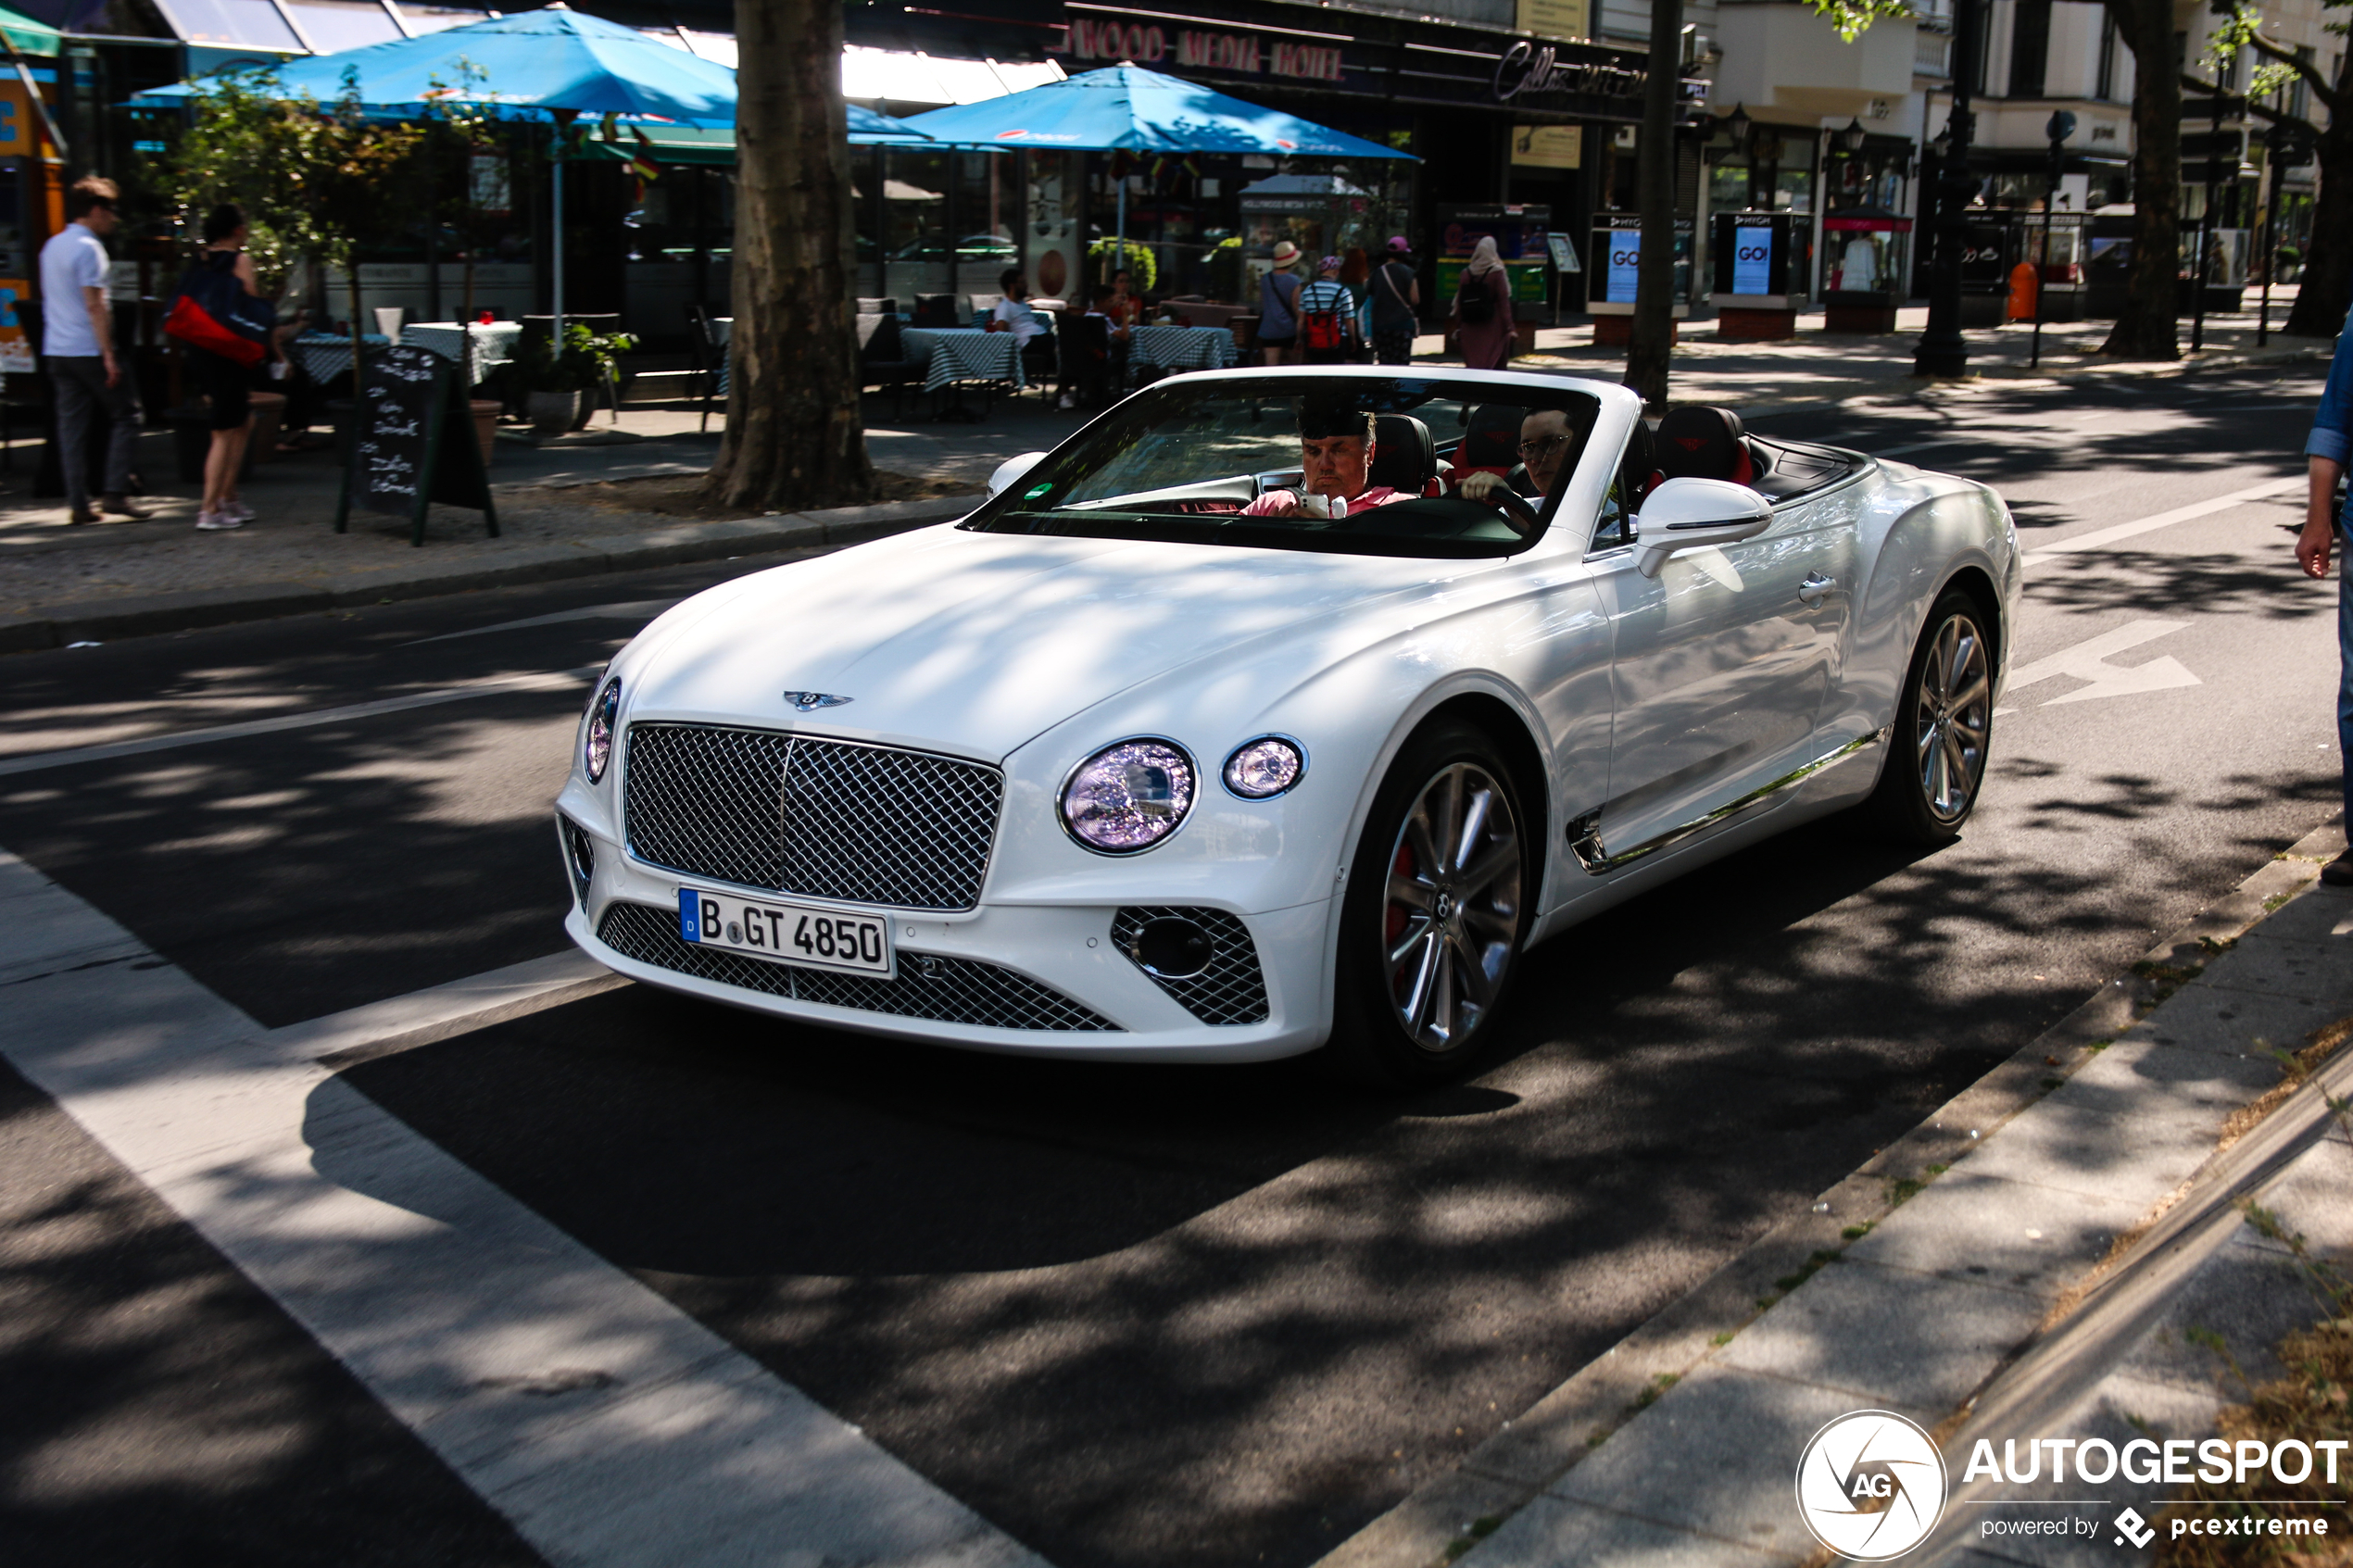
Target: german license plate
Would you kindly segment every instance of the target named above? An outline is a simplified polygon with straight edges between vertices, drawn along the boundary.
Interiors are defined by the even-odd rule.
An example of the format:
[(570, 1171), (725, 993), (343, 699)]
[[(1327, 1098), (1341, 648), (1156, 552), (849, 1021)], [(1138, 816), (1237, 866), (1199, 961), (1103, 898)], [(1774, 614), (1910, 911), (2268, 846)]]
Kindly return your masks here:
[(730, 894), (682, 887), (679, 897), (680, 935), (687, 943), (793, 965), (891, 976), (893, 961), (888, 922), (878, 917), (844, 913), (836, 909), (752, 900)]

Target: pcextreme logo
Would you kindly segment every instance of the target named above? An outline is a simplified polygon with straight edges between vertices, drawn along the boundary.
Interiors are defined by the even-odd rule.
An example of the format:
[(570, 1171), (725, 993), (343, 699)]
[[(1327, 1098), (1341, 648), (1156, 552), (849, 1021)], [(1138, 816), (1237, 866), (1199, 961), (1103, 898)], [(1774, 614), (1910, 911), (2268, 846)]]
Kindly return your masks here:
[(1833, 1552), (1858, 1562), (1885, 1562), (1918, 1548), (1934, 1527), (1945, 1504), (1947, 1479), (1943, 1457), (1924, 1428), (1896, 1413), (1875, 1410), (1852, 1412), (1825, 1424), (1809, 1441), (1797, 1466), (1796, 1496), (1801, 1516), (1813, 1537)]

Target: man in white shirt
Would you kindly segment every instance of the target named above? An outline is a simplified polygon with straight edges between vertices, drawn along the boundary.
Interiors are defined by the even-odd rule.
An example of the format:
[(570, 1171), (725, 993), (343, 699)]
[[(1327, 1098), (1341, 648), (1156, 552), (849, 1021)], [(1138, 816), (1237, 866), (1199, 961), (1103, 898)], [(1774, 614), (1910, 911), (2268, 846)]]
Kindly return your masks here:
[(1011, 331), (1016, 338), (1016, 353), (1026, 350), (1032, 339), (1046, 330), (1029, 305), (1026, 275), (1017, 270), (1007, 270), (1000, 279), (1003, 295), (991, 313), (991, 319), (985, 331)]
[(132, 458), (140, 426), (132, 378), (114, 352), (107, 289), (109, 260), (103, 240), (116, 229), (118, 191), (113, 182), (94, 176), (76, 182), (66, 195), (69, 222), (45, 244), (39, 257), (44, 353), (57, 402), (58, 441), (72, 523), (95, 522), (101, 514), (90, 505), (88, 446), (93, 426), (101, 411), (112, 420), (101, 501), (105, 512), (140, 520), (153, 514), (128, 499)]

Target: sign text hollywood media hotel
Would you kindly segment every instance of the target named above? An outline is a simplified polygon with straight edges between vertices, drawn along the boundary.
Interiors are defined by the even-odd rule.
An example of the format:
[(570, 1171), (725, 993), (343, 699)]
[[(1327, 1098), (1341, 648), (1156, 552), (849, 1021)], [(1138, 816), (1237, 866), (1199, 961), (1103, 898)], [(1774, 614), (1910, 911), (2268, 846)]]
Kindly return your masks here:
[(1342, 77), (1342, 53), (1337, 46), (1280, 42), (1269, 44), (1252, 35), (1179, 29), (1110, 19), (1075, 19), (1066, 25), (1063, 47), (1049, 46), (1049, 53), (1064, 53), (1085, 61), (1161, 65), (1338, 82)]

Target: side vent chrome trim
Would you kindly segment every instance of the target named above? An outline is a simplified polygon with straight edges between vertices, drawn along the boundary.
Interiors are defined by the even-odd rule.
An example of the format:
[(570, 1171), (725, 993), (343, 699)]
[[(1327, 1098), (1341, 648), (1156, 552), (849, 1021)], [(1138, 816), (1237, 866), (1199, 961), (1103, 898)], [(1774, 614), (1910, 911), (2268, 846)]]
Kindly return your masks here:
[(1570, 848), (1584, 871), (1595, 876), (1609, 874), (1744, 813), (1828, 769), (1885, 741), (1888, 732), (1884, 728), (1863, 735), (1699, 818), (1617, 854), (1610, 853), (1599, 835), (1599, 812), (1591, 813), (1569, 823)]

